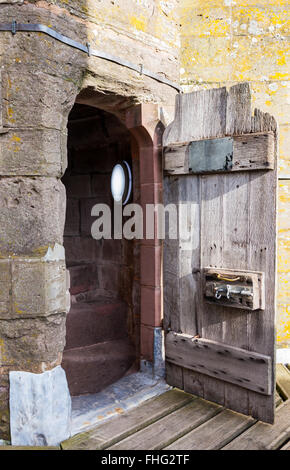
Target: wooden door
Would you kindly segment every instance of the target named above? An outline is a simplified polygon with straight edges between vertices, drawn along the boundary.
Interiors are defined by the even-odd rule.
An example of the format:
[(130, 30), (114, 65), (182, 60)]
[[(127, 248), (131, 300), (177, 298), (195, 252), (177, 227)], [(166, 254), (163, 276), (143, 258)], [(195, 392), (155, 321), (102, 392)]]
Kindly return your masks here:
[(277, 176), (277, 127), (274, 118), (257, 110), (252, 115), (250, 91), (248, 84), (241, 84), (228, 89), (222, 88), (177, 95), (175, 120), (165, 131), (163, 143), (164, 157), (164, 205), (191, 203), (191, 219), (186, 223), (191, 232), (190, 243), (179, 230), (177, 239), (170, 239), (168, 234), (164, 246), (164, 315), (166, 367), (167, 383), (240, 412), (270, 423), (274, 421), (275, 359), (275, 297), (276, 275), (276, 198)]

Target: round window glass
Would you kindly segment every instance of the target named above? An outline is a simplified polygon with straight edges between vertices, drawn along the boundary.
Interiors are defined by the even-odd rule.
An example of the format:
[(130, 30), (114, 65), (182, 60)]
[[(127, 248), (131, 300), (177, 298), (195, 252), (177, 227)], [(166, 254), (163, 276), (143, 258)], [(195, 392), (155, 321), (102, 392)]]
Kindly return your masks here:
[(125, 160), (123, 162), (116, 164), (113, 169), (111, 177), (111, 191), (113, 198), (115, 202), (121, 202), (124, 206), (130, 198), (132, 190), (132, 177), (131, 170), (129, 165)]
[(126, 178), (125, 173), (123, 167), (119, 164), (117, 164), (113, 169), (111, 179), (111, 190), (113, 198), (116, 202), (120, 202), (123, 198), (125, 189), (126, 182)]

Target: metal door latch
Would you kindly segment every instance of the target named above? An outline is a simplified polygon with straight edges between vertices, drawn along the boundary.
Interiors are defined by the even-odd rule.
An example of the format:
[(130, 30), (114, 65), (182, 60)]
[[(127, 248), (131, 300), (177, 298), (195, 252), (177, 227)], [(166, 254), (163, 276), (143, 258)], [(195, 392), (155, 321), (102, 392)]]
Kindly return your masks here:
[(232, 285), (226, 284), (228, 285), (222, 285), (214, 288), (215, 292), (215, 298), (219, 300), (224, 295), (229, 300), (232, 294), (236, 294), (249, 297), (253, 297), (253, 291), (249, 289), (245, 289), (245, 288), (241, 286)]
[(253, 271), (243, 271), (235, 269), (229, 269), (213, 267), (203, 269), (204, 282), (203, 284), (205, 301), (212, 304), (233, 308), (237, 308), (245, 310), (265, 310), (265, 290), (264, 273)]

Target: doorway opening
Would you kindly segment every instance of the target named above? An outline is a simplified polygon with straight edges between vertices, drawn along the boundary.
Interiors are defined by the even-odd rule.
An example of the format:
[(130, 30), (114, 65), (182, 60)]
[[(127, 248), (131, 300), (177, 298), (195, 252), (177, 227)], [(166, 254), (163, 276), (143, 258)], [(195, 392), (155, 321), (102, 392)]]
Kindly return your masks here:
[(77, 396), (97, 393), (124, 377), (138, 371), (140, 360), (140, 294), (138, 241), (122, 239), (106, 239), (96, 240), (92, 237), (91, 228), (96, 217), (90, 216), (93, 206), (100, 203), (108, 205), (113, 210), (113, 200), (110, 189), (111, 172), (115, 164), (124, 160), (131, 166), (133, 175), (133, 202), (138, 202), (139, 195), (138, 182), (138, 155), (132, 154), (132, 138), (128, 130), (116, 116), (98, 108), (76, 103), (70, 113), (68, 123), (68, 166), (63, 178), (63, 183), (66, 187), (67, 201), (66, 221), (64, 235), (67, 268), (70, 274), (71, 309), (67, 317), (66, 342), (62, 365), (65, 370), (71, 395)]

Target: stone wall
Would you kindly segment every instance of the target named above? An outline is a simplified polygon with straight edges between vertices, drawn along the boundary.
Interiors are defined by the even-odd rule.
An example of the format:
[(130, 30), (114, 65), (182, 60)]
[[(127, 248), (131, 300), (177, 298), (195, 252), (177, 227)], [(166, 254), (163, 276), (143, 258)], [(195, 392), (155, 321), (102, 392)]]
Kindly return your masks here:
[[(56, 367), (61, 361), (65, 335), (65, 317), (68, 309), (64, 254), (62, 250), (65, 216), (65, 189), (60, 180), (67, 166), (67, 119), (78, 95), (80, 101), (122, 115), (133, 105), (144, 102), (163, 103), (172, 110), (176, 93), (174, 89), (119, 65), (89, 56), (83, 52), (63, 44), (43, 34), (1, 32), (0, 50), (1, 64), (0, 156), (1, 199), (0, 226), (0, 282), (5, 293), (1, 299), (0, 350), (0, 439), (9, 438), (9, 415), (8, 408), (9, 370), (40, 372)], [(144, 66), (174, 81), (179, 80), (178, 49), (178, 22), (175, 15), (178, 2), (132, 1), (49, 1), (22, 1), (6, 0), (0, 2), (0, 22), (37, 23), (44, 24), (84, 44), (89, 41), (92, 46)], [(18, 295), (10, 294), (9, 286), (16, 284)], [(56, 291), (59, 303), (50, 302)]]
[(181, 0), (181, 82), (185, 92), (190, 91), (227, 86), (246, 81), (250, 84), (252, 96), (252, 106), (275, 116), (280, 128), (279, 201), (278, 278), (279, 283), (278, 294), (278, 306), (277, 335), (278, 347), (290, 347), (290, 322), (289, 318), (290, 306), (289, 274), (290, 242), (290, 209), (289, 188), (290, 166), (290, 142), (289, 121), (290, 117), (289, 44), (289, 2), (285, 0)]
[(119, 160), (125, 160), (130, 163), (134, 174), (134, 180), (132, 202), (138, 200), (140, 190), (138, 186), (138, 160), (131, 157), (131, 136), (123, 124), (113, 115), (88, 106), (80, 105), (75, 105), (70, 115), (68, 125), (68, 167), (62, 180), (66, 188), (67, 196), (66, 221), (64, 232), (64, 244), (66, 255), (66, 263), (70, 273), (70, 290), (72, 302), (85, 301), (92, 301), (100, 296), (125, 300), (128, 307), (128, 327), (134, 342), (138, 344), (139, 335), (134, 335), (139, 323), (140, 302), (133, 301), (133, 285), (138, 291), (140, 262), (139, 257), (136, 252), (137, 241), (123, 239), (119, 240), (93, 240), (91, 233), (91, 228), (95, 218), (90, 215), (94, 204), (106, 204), (110, 207), (113, 215), (113, 202), (110, 190), (110, 180), (113, 167)]

